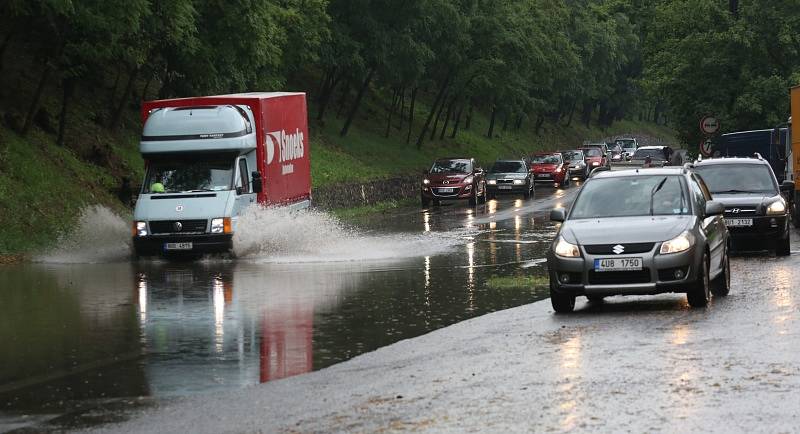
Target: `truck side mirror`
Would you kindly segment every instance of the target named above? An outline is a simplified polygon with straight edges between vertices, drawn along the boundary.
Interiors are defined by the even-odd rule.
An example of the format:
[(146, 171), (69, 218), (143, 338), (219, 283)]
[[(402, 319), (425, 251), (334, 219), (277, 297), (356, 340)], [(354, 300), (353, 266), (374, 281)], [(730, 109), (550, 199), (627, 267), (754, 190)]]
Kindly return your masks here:
[(252, 187), (253, 193), (261, 193), (263, 190), (263, 185), (262, 178), (260, 172), (256, 171), (253, 171), (251, 175), (252, 177)]

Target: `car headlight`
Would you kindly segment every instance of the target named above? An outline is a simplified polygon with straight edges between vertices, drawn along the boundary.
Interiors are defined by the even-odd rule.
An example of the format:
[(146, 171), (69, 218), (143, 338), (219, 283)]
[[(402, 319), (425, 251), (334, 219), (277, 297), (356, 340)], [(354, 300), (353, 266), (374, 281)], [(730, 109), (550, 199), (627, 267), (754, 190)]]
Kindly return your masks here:
[(785, 213), (786, 207), (784, 202), (782, 199), (772, 203), (767, 209), (766, 215), (781, 215)]
[(580, 252), (577, 245), (572, 244), (565, 241), (560, 235), (554, 247), (554, 251), (557, 256), (566, 257), (580, 257)]
[(497, 181), (493, 179), (487, 181), (487, 184), (492, 185), (496, 185), (497, 183)]
[(142, 221), (136, 221), (133, 225), (133, 232), (134, 236), (140, 236), (138, 237), (146, 236), (148, 235), (146, 222)]
[(669, 254), (682, 252), (687, 250), (691, 248), (694, 244), (694, 236), (688, 232), (684, 232), (676, 237), (661, 244), (660, 254)]
[(592, 166), (598, 166), (601, 164), (598, 162), (594, 161), (593, 163), (592, 161)]
[(513, 184), (517, 185), (521, 185), (525, 183), (525, 180), (519, 179), (517, 179), (513, 181)]
[(428, 179), (423, 179), (422, 183), (425, 185), (429, 185), (430, 184), (430, 180)]
[(230, 218), (216, 218), (211, 220), (211, 234), (220, 234), (224, 233), (227, 234), (232, 233), (232, 227)]
[(466, 184), (471, 184), (473, 182), (474, 178), (471, 174), (470, 176), (466, 177), (463, 182)]

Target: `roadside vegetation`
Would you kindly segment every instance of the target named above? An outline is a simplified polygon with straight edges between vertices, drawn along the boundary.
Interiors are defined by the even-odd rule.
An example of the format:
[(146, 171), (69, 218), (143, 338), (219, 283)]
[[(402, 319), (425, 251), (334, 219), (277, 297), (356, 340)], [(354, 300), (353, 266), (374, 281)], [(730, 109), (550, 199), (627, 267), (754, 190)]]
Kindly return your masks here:
[(548, 288), (549, 280), (547, 276), (531, 275), (524, 276), (492, 276), (486, 280), (486, 286), (490, 288), (499, 290), (508, 289), (537, 289)]

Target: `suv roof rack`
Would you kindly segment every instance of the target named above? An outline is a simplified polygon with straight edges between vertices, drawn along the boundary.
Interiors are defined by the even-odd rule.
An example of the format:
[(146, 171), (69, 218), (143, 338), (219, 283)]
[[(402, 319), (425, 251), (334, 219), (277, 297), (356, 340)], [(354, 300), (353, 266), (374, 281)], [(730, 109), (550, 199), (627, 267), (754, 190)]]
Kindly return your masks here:
[(759, 154), (761, 153), (755, 152), (753, 156), (753, 158), (757, 158), (759, 160), (763, 160), (762, 156)]

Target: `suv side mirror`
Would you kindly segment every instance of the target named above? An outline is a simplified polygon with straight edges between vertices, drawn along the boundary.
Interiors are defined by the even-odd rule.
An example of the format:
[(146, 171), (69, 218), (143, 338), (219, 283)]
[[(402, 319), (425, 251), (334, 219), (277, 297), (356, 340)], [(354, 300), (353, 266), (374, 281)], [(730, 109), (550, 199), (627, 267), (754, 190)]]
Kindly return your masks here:
[(780, 186), (780, 190), (783, 192), (791, 192), (795, 190), (795, 182), (790, 180), (784, 180)]
[(551, 211), (550, 216), (550, 220), (554, 222), (564, 222), (566, 218), (566, 212), (564, 208), (557, 208), (552, 210)]
[(252, 189), (253, 193), (261, 193), (263, 190), (263, 183), (262, 178), (260, 172), (256, 171), (253, 171), (251, 175), (252, 177)]
[(705, 217), (717, 216), (718, 215), (723, 215), (725, 211), (724, 205), (721, 202), (713, 201), (714, 200), (706, 202), (705, 210)]

